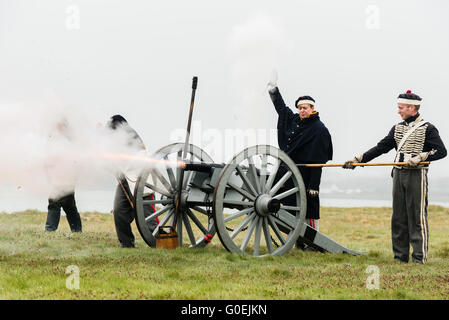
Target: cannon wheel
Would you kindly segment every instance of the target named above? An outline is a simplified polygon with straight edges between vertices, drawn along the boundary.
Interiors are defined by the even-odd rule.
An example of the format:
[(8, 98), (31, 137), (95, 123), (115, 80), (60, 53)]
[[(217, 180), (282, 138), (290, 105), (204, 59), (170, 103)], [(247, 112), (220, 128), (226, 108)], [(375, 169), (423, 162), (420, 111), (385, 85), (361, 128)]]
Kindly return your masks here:
[[(231, 160), (222, 171), (214, 191), (214, 204), (213, 209), (215, 226), (221, 242), (228, 251), (235, 253), (254, 256), (281, 255), (289, 251), (296, 241), (300, 232), (300, 226), (305, 222), (306, 206), (306, 193), (302, 177), (294, 162), (282, 151), (274, 147), (266, 145), (259, 145), (245, 149)], [(296, 203), (285, 203), (287, 197), (293, 198)], [(282, 186), (291, 186), (286, 189)]]
[[(180, 168), (177, 168), (173, 165), (160, 164), (150, 169), (146, 169), (141, 172), (137, 181), (134, 194), (135, 198), (135, 206), (136, 222), (139, 232), (146, 243), (151, 247), (155, 247), (156, 243), (155, 237), (160, 227), (172, 225), (175, 208), (174, 201), (177, 196), (178, 180), (180, 173)], [(178, 235), (179, 245), (182, 246), (183, 240), (183, 229), (185, 230), (190, 242), (190, 247), (203, 247), (208, 244), (215, 233), (215, 228), (207, 209), (201, 206), (197, 206), (192, 208), (185, 207), (180, 211), (180, 215), (177, 220), (177, 224), (176, 228)], [(182, 153), (185, 145), (181, 143), (174, 143), (157, 150), (153, 156), (154, 159), (170, 161), (174, 162), (182, 160)], [(204, 162), (213, 163), (212, 158), (200, 148), (190, 144), (188, 148), (187, 159)], [(186, 172), (184, 176), (183, 189), (182, 194), (187, 195), (190, 188), (189, 184), (192, 172)], [(156, 218), (159, 218), (159, 224), (152, 233), (147, 224), (147, 220)], [(146, 217), (144, 210), (144, 205), (154, 205), (156, 212)], [(146, 200), (143, 196), (153, 194), (153, 200)], [(206, 217), (207, 222), (204, 222)]]

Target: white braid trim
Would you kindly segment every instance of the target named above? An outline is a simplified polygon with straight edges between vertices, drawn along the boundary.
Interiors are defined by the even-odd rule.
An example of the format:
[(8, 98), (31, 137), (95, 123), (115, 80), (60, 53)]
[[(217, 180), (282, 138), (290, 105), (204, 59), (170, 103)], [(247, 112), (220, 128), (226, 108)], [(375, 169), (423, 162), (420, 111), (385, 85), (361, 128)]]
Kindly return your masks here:
[(298, 100), (297, 106), (300, 104), (309, 104), (313, 106), (316, 105), (314, 104), (316, 103), (311, 100), (300, 100), (299, 102)]
[(398, 103), (408, 104), (415, 105), (421, 105), (422, 101), (418, 100), (407, 99), (403, 98), (398, 98)]

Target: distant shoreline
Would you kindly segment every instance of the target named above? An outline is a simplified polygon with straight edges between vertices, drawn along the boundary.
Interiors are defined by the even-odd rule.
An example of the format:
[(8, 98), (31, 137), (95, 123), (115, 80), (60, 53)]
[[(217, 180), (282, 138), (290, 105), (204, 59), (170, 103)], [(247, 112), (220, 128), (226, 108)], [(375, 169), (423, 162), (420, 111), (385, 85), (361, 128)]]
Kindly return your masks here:
[[(329, 199), (323, 198), (319, 200), (322, 207), (345, 207), (349, 208), (360, 207), (392, 207), (392, 200), (383, 200), (361, 199)], [(449, 202), (433, 201), (429, 201), (429, 205), (441, 206), (449, 209)]]
[[(322, 208), (329, 208), (333, 207), (340, 208), (365, 208), (369, 207), (374, 208), (389, 207), (393, 206), (391, 200), (384, 200), (350, 199), (320, 199), (320, 203)], [(93, 206), (84, 206), (83, 203), (77, 203), (78, 209), (81, 213), (90, 212), (96, 212), (106, 214), (110, 214), (112, 209), (108, 208), (106, 209), (100, 205), (99, 207)], [(35, 210), (41, 212), (46, 212), (46, 208), (21, 208), (16, 210), (10, 210), (0, 211), (0, 213), (5, 213), (9, 214), (14, 213), (18, 213), (26, 211)], [(449, 202), (440, 202), (437, 201), (433, 202), (429, 202), (429, 206), (440, 206), (445, 208), (449, 208)], [(64, 215), (63, 211), (60, 212)]]

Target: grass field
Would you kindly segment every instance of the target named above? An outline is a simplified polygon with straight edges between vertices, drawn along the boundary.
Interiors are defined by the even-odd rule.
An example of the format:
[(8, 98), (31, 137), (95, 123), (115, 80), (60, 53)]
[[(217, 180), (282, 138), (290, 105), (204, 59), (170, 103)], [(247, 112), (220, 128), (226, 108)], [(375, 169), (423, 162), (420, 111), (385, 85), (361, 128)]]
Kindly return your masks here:
[[(398, 263), (392, 260), (390, 229), (391, 208), (321, 208), (320, 231), (350, 249), (366, 252), (366, 256), (356, 256), (316, 253), (292, 249), (286, 256), (257, 258), (227, 253), (216, 236), (208, 247), (201, 249), (179, 248), (175, 250), (152, 249), (146, 245), (134, 227), (137, 249), (120, 249), (116, 236), (112, 215), (99, 213), (82, 213), (83, 234), (71, 234), (66, 219), (62, 216), (59, 231), (52, 233), (43, 232), (46, 213), (31, 210), (14, 214), (0, 214), (0, 299), (217, 299), (440, 299), (449, 299), (449, 208), (430, 206), (429, 211), (430, 239), (428, 264), (424, 265)], [(66, 282), (74, 277), (73, 271), (66, 274), (68, 266), (76, 266), (79, 271), (79, 289), (67, 289)], [(369, 266), (376, 266), (378, 270), (379, 289), (369, 289), (366, 284), (368, 278), (374, 277)]]

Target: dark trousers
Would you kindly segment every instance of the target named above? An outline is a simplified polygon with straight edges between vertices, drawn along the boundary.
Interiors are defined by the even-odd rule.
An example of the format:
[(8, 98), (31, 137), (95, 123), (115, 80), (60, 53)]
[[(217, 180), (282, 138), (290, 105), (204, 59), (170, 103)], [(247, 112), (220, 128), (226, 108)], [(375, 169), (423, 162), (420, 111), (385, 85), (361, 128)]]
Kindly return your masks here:
[[(313, 197), (306, 193), (307, 209), (305, 219), (320, 219), (320, 204), (319, 195)], [(302, 176), (306, 189), (310, 182), (311, 176), (311, 168), (298, 168)], [(281, 201), (283, 205), (296, 206), (300, 205), (296, 203), (296, 194), (292, 194)], [(291, 189), (295, 187), (292, 180), (290, 177), (278, 193), (281, 193)], [(276, 176), (275, 181), (273, 185), (282, 178), (282, 176), (288, 171), (283, 167), (281, 167), (278, 172)]]
[(122, 247), (134, 247), (134, 243), (135, 239), (134, 235), (132, 231), (131, 224), (134, 219), (134, 213), (130, 203), (124, 192), (119, 184), (116, 189), (114, 203), (113, 213), (116, 232), (120, 243)]
[[(134, 210), (124, 192), (121, 186), (123, 186), (128, 193), (131, 198), (132, 196), (129, 189), (128, 183), (124, 180), (122, 180), (122, 185), (119, 184), (116, 189), (115, 195), (113, 212), (115, 227), (118, 239), (122, 247), (135, 247), (135, 238), (132, 229), (131, 224), (134, 219)], [(144, 205), (144, 214), (146, 217), (154, 212), (153, 206), (149, 205)], [(156, 228), (157, 224), (156, 219), (151, 219), (147, 222), (148, 228), (152, 231)], [(144, 197), (145, 200), (150, 200), (149, 195), (148, 198)]]
[[(307, 209), (305, 218), (307, 222), (308, 219), (319, 219), (320, 205), (319, 196), (312, 197), (306, 192)], [(300, 203), (297, 203), (296, 194), (293, 194), (281, 200), (282, 205), (295, 206), (300, 206)], [(310, 182), (310, 168), (299, 168), (302, 177), (307, 190), (307, 186)], [(286, 182), (280, 189), (277, 194), (279, 194), (295, 187), (291, 178), (286, 181)], [(287, 173), (287, 169), (284, 167), (280, 167), (275, 179), (274, 185)], [(306, 246), (302, 239), (298, 239), (296, 243), (296, 247), (304, 249), (306, 248)], [(287, 230), (280, 225), (278, 225), (279, 229), (284, 232), (288, 233), (291, 230)], [(293, 215), (297, 214), (292, 211), (286, 211)]]
[(75, 199), (74, 193), (71, 193), (58, 199), (48, 199), (48, 213), (45, 228), (46, 231), (53, 231), (57, 230), (59, 223), (60, 219), (61, 207), (66, 214), (67, 220), (69, 224), (70, 228), (72, 232), (82, 232), (82, 227), (80, 215), (77, 209)]
[[(310, 196), (306, 189), (307, 194), (306, 196), (307, 198), (307, 208), (306, 219), (320, 219), (320, 204), (319, 195), (315, 196)], [(311, 179), (312, 171), (316, 168), (300, 167), (298, 168), (301, 174), (306, 188), (307, 189), (311, 182)]]
[(412, 261), (420, 263), (424, 263), (427, 261), (428, 243), (429, 236), (428, 232), (427, 211), (428, 200), (427, 193), (428, 188), (427, 177), (427, 169), (399, 169), (395, 168), (393, 171), (393, 213), (391, 223), (392, 243), (394, 258), (405, 262), (409, 262), (409, 251), (411, 246), (413, 250), (412, 257)]

